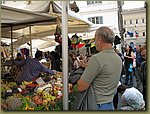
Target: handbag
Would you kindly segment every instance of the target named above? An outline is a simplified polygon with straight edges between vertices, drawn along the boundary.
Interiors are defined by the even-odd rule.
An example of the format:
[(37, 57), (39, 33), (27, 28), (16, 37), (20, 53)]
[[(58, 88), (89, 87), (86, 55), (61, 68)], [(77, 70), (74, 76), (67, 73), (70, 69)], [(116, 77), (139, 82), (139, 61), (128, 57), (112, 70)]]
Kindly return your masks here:
[(133, 67), (131, 63), (128, 69), (129, 72), (133, 72), (133, 68), (132, 70)]

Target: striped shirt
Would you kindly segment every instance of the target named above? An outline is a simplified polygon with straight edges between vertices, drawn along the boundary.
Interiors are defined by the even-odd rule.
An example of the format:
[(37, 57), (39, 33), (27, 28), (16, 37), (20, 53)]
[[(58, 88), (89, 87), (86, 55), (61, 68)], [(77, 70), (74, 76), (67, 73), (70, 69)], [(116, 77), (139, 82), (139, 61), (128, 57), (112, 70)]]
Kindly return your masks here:
[(54, 74), (54, 72), (48, 68), (47, 68), (36, 59), (31, 58), (27, 58), (27, 59), (20, 61), (16, 61), (15, 59), (14, 63), (15, 65), (20, 66), (22, 67), (22, 71), (18, 79), (18, 83), (21, 83), (23, 81), (31, 81), (36, 77), (42, 72), (44, 72), (50, 74)]

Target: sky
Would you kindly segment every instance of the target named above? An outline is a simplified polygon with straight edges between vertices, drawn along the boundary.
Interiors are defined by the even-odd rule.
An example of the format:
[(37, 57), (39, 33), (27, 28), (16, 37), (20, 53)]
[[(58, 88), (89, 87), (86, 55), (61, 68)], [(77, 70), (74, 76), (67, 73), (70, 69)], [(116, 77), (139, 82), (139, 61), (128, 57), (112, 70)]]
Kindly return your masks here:
[(124, 9), (130, 9), (135, 8), (144, 7), (144, 2), (146, 1), (124, 1), (124, 5), (121, 7)]

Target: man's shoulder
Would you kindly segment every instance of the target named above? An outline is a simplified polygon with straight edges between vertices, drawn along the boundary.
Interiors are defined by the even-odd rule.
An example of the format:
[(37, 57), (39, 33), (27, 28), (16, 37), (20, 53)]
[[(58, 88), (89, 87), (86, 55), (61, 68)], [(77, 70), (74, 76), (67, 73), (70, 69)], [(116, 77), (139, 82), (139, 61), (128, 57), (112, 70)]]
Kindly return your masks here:
[[(107, 53), (108, 52), (102, 52), (104, 51), (100, 52), (92, 56), (94, 58), (102, 59), (100, 58), (105, 59), (107, 59), (107, 57), (109, 58), (111, 56), (112, 57), (113, 56), (117, 57), (121, 60), (120, 54), (119, 56), (117, 53), (113, 52), (109, 53), (112, 55), (109, 55), (109, 57)], [(121, 56), (123, 56), (122, 53)]]
[(93, 55), (92, 57), (97, 58), (104, 56), (104, 53), (103, 52), (99, 52), (99, 53)]

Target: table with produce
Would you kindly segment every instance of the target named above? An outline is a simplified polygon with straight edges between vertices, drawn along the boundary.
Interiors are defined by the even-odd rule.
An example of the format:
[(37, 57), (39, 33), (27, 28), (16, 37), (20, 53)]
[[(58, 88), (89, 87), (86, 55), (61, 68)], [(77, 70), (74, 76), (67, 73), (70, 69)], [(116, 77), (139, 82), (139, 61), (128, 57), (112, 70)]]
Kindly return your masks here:
[[(1, 109), (5, 111), (8, 110), (63, 110), (63, 93), (62, 72), (58, 72), (58, 73), (52, 76), (47, 74), (43, 74), (37, 79), (33, 81), (29, 82), (23, 81), (22, 84), (18, 85), (17, 86), (16, 82), (12, 82), (4, 80), (1, 80)], [(68, 84), (69, 90), (69, 101), (68, 99), (69, 106), (69, 110), (72, 110), (74, 100), (73, 93), (75, 90), (72, 85), (73, 84)]]

